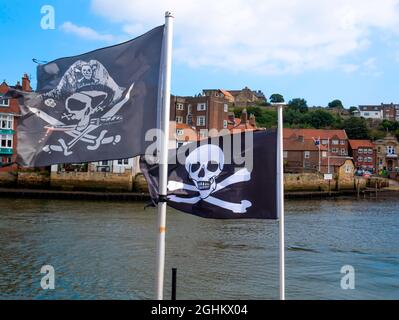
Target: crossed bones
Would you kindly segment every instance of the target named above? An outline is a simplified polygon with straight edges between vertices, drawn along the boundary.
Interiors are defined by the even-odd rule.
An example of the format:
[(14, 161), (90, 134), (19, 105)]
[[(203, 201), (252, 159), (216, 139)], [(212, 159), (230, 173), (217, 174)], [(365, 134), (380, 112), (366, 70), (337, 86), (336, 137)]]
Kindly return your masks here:
[[(172, 195), (167, 197), (170, 201), (180, 203), (195, 204), (201, 200), (209, 203), (232, 211), (235, 213), (246, 213), (247, 208), (251, 207), (252, 203), (247, 200), (243, 200), (239, 203), (234, 203), (225, 201), (214, 197), (210, 195), (205, 198), (201, 198), (200, 196), (196, 196), (191, 198), (185, 198)], [(215, 190), (210, 193), (212, 194), (225, 188), (231, 185), (236, 183), (249, 181), (251, 177), (251, 173), (245, 168), (243, 168), (231, 175), (221, 182), (217, 184)], [(190, 191), (199, 192), (195, 185), (186, 184), (182, 182), (174, 181), (168, 181), (168, 191), (172, 192), (181, 189)]]

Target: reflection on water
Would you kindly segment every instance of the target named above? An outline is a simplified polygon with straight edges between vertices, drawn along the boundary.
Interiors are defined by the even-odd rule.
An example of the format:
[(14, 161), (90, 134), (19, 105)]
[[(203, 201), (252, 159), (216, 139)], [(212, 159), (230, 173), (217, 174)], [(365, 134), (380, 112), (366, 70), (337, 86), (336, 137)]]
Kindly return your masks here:
[[(156, 223), (156, 213), (154, 209), (143, 210), (144, 203), (97, 202), (13, 199), (0, 199), (0, 299), (151, 299), (153, 295), (153, 282), (155, 255)], [(288, 299), (399, 299), (399, 221), (398, 202), (394, 200), (347, 200), (325, 201), (286, 201), (286, 282)], [(273, 221), (243, 220), (209, 220), (199, 218), (169, 209), (168, 220), (165, 298), (170, 296), (171, 267), (178, 267), (178, 289), (177, 294), (179, 299), (278, 299), (278, 223)], [(45, 291), (40, 288), (40, 268), (46, 264), (52, 265), (56, 271), (55, 290)], [(340, 270), (343, 265), (352, 265), (356, 272), (356, 290), (342, 290), (340, 286), (341, 275)]]

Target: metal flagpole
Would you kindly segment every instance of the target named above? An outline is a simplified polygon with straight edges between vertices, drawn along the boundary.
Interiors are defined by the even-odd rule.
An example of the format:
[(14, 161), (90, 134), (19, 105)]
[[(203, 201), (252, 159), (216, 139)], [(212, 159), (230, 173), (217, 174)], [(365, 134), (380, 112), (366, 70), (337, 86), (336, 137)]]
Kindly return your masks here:
[(319, 154), (318, 153), (319, 159), (319, 174), (321, 171), (321, 137), (319, 136), (318, 144)]
[(328, 138), (328, 147), (327, 154), (328, 170), (328, 174), (330, 174), (330, 138)]
[(277, 105), (278, 121), (278, 130), (277, 153), (277, 208), (279, 220), (279, 273), (280, 295), (280, 300), (285, 300), (285, 242), (284, 238), (285, 232), (284, 223), (284, 179), (283, 152), (283, 107), (282, 103)]
[(169, 128), (170, 106), (171, 69), (172, 59), (173, 15), (169, 12), (165, 12), (165, 29), (163, 47), (161, 66), (162, 78), (162, 89), (160, 98), (162, 99), (161, 133), (162, 132), (160, 147), (159, 178), (159, 191), (158, 214), (158, 234), (157, 245), (156, 268), (156, 279), (155, 283), (156, 299), (159, 300), (163, 300), (164, 271), (165, 261), (165, 244), (166, 222), (166, 212), (167, 204), (165, 200), (167, 192), (168, 166), (168, 150)]

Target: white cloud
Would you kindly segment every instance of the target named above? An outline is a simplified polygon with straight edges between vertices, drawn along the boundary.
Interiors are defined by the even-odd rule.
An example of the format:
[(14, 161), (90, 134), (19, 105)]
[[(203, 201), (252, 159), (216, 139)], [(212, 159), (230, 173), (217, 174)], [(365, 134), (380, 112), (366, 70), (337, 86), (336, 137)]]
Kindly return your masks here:
[(107, 34), (101, 34), (96, 31), (95, 30), (88, 27), (80, 26), (78, 26), (70, 22), (64, 22), (60, 27), (60, 29), (67, 33), (73, 34), (85, 39), (100, 41), (104, 41), (108, 42), (115, 41), (115, 37), (113, 35)]
[(296, 0), (205, 0), (199, 1), (177, 0), (119, 0), (117, 4), (109, 0), (92, 0), (91, 6), (94, 12), (112, 21), (124, 24), (122, 29), (132, 35), (138, 35), (144, 31), (163, 23), (163, 14), (167, 9), (175, 14), (175, 59), (193, 67), (210, 66), (223, 69), (240, 71), (245, 70), (252, 72), (265, 74), (298, 73), (308, 70), (337, 68), (346, 72), (353, 72), (358, 69), (353, 61), (348, 61), (352, 56), (368, 48), (371, 42), (371, 31), (378, 30), (380, 34), (397, 33), (399, 18), (398, 0), (308, 0), (304, 1)]

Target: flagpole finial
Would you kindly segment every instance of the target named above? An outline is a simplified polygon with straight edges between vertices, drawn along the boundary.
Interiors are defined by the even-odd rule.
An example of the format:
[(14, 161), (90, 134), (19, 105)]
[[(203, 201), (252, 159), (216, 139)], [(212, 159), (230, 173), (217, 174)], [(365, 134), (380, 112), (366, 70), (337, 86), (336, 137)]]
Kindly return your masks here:
[(170, 11), (166, 11), (165, 14), (165, 18), (171, 17), (172, 19), (174, 17), (172, 13)]

